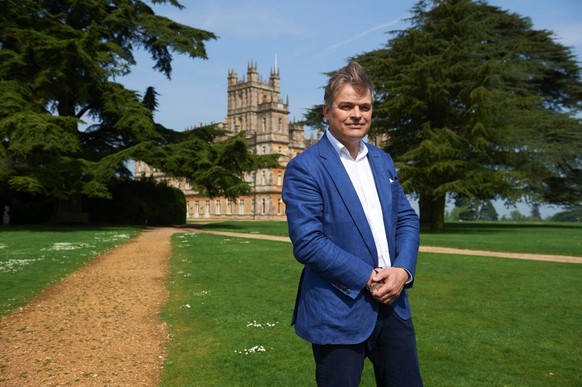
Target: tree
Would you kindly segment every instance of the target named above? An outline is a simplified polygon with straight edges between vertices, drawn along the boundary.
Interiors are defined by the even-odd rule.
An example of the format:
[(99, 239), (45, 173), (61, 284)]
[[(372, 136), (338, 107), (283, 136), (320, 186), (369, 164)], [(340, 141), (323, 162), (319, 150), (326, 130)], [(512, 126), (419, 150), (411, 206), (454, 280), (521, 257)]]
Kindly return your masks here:
[[(171, 78), (173, 53), (206, 59), (205, 42), (217, 38), (213, 33), (183, 25), (156, 14), (146, 1), (108, 0), (7, 0), (0, 3), (0, 156), (0, 181), (7, 181), (11, 189), (43, 194), (56, 198), (68, 200), (79, 195), (94, 197), (109, 197), (108, 181), (130, 174), (124, 164), (131, 159), (142, 160), (156, 167), (169, 168), (172, 174), (188, 178), (193, 184), (215, 194), (224, 193), (232, 195), (245, 190), (240, 171), (254, 166), (257, 162), (240, 137), (226, 139), (222, 142), (212, 143), (222, 134), (214, 128), (179, 133), (154, 122), (153, 113), (157, 106), (155, 89), (147, 87), (143, 96), (114, 81), (119, 77), (128, 74), (136, 62), (133, 51), (140, 49), (149, 53), (153, 61), (153, 68)], [(150, 0), (150, 4), (169, 4), (181, 9), (182, 5), (176, 0)], [(181, 168), (171, 166), (178, 161), (184, 164)], [(84, 122), (90, 120), (96, 123), (87, 127)]]
[(552, 32), (532, 29), (531, 20), (489, 5), (483, 1), (459, 0), (421, 0), (412, 8), (411, 27), (402, 31), (395, 31), (384, 48), (353, 57), (370, 72), (376, 87), (372, 135), (385, 134), (389, 136), (386, 149), (395, 159), (404, 189), (418, 196), (421, 222), (430, 224), (433, 230), (443, 230), (446, 195), (486, 200), (503, 198), (512, 203), (524, 197), (532, 202), (558, 204), (574, 203), (582, 198), (582, 123), (575, 115), (580, 112), (582, 91), (579, 67), (570, 49), (554, 42)]
[(566, 208), (566, 210), (555, 214), (551, 217), (550, 221), (563, 222), (582, 222), (582, 204), (576, 204), (578, 205), (573, 205)]
[(460, 220), (475, 221), (498, 221), (498, 214), (491, 200), (482, 201), (478, 199), (470, 199), (458, 197), (455, 201), (454, 215)]
[(482, 204), (480, 212), (480, 220), (487, 221), (497, 221), (499, 218), (498, 214), (491, 200), (487, 200)]
[(540, 205), (536, 203), (534, 203), (531, 208), (531, 212), (529, 217), (528, 218), (529, 220), (534, 221), (541, 221), (542, 219), (540, 209)]

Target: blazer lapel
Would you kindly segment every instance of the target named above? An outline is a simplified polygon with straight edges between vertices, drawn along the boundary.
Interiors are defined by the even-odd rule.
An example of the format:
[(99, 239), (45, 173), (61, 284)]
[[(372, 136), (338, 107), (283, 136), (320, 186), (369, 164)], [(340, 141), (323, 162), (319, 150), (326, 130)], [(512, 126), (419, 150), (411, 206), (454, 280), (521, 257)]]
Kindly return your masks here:
[[(392, 205), (392, 195), (391, 184), (393, 180), (390, 176), (388, 169), (382, 161), (382, 157), (378, 152), (370, 151), (368, 155), (378, 194), (382, 209), (383, 218), (385, 227), (386, 236), (390, 240), (389, 235), (395, 231), (390, 228), (391, 223), (390, 220), (390, 216)], [(390, 261), (394, 260), (392, 256), (394, 251), (389, 243), (390, 257)]]
[(325, 135), (320, 141), (320, 156), (323, 160), (323, 164), (329, 175), (331, 183), (336, 187), (337, 192), (351, 216), (354, 222), (355, 227), (358, 229), (372, 256), (376, 259), (377, 255), (376, 249), (372, 233), (364, 212), (363, 208), (351, 181), (336, 151)]
[(380, 201), (382, 207), (382, 211), (384, 216), (385, 224), (390, 224), (386, 222), (389, 218), (389, 210), (392, 204), (392, 199), (391, 184), (392, 179), (388, 172), (388, 168), (383, 164), (381, 155), (376, 152), (369, 152), (368, 156), (370, 163)]

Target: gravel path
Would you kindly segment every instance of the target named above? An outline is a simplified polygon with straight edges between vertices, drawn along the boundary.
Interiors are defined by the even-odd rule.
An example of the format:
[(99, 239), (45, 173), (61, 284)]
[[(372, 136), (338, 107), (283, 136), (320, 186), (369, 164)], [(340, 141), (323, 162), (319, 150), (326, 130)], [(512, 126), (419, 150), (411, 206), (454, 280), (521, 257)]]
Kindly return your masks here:
[(165, 282), (171, 250), (170, 235), (179, 230), (168, 228), (160, 228), (146, 231), (136, 238), (96, 259), (84, 267), (65, 278), (31, 301), (28, 306), (0, 320), (0, 386), (11, 386), (97, 385), (106, 386), (154, 386), (158, 384), (165, 355), (165, 345), (168, 335), (166, 327), (159, 318), (159, 313), (168, 298)]
[[(420, 252), (434, 253), (455, 254), (477, 256), (489, 256), (493, 257), (517, 259), (534, 260), (573, 263), (582, 263), (582, 257), (557, 255), (539, 254), (515, 253), (477, 250), (462, 249), (427, 246), (420, 246)], [(242, 237), (256, 239), (265, 239), (286, 242), (290, 242), (288, 237), (271, 236), (258, 234), (247, 234), (228, 232), (212, 231), (211, 233), (227, 236), (236, 237)]]
[[(168, 298), (165, 284), (171, 252), (170, 237), (174, 232), (202, 232), (191, 228), (158, 228), (146, 231), (136, 238), (96, 259), (84, 267), (65, 278), (34, 299), (25, 307), (0, 320), (0, 386), (53, 386), (57, 385), (154, 386), (159, 385), (168, 337), (167, 328), (158, 316)], [(427, 247), (421, 247), (421, 252), (491, 256), (510, 258), (582, 263), (582, 257), (572, 257), (506, 253)], [(213, 232), (221, 235), (289, 242), (289, 238), (252, 234)]]

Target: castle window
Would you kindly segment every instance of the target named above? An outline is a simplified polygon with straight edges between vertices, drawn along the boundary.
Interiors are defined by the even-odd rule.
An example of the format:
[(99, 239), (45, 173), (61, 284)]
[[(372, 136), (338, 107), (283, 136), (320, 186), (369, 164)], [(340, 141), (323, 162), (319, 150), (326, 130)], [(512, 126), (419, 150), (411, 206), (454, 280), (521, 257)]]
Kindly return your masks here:
[(227, 214), (230, 215), (232, 214), (232, 201), (231, 199), (227, 199)]
[(266, 118), (263, 118), (262, 121), (262, 131), (265, 132), (267, 130), (266, 125), (267, 121)]
[(220, 215), (221, 213), (221, 204), (220, 200), (216, 200), (215, 203), (215, 215)]
[(244, 215), (244, 199), (239, 199), (239, 215)]
[(277, 214), (280, 215), (281, 215), (282, 211), (282, 200), (280, 197), (278, 200)]
[(278, 123), (278, 130), (279, 132), (282, 131), (282, 118), (279, 118)]
[(200, 205), (199, 201), (195, 201), (194, 207), (194, 217), (199, 217), (200, 215)]
[(262, 171), (261, 180), (261, 184), (264, 185), (266, 184), (266, 172), (264, 171)]
[(264, 199), (262, 199), (261, 206), (261, 210), (262, 214), (266, 214), (266, 200)]
[(281, 172), (278, 172), (277, 179), (277, 185), (282, 185), (282, 176)]
[(210, 200), (206, 200), (205, 207), (205, 217), (209, 217), (210, 215)]

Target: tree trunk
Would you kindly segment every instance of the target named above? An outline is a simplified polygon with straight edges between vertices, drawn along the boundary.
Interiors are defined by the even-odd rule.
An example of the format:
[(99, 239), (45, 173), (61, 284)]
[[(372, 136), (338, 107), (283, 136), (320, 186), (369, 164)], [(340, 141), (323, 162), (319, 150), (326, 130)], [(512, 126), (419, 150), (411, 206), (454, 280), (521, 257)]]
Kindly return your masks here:
[(445, 195), (442, 195), (432, 199), (432, 210), (431, 227), (431, 231), (443, 231), (445, 222), (444, 223), (445, 217)]
[(425, 195), (421, 194), (419, 198), (420, 225), (430, 225), (432, 221), (432, 213), (433, 209), (432, 204), (432, 197)]

